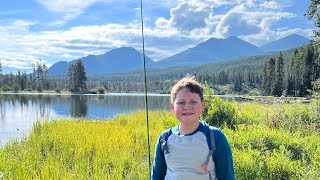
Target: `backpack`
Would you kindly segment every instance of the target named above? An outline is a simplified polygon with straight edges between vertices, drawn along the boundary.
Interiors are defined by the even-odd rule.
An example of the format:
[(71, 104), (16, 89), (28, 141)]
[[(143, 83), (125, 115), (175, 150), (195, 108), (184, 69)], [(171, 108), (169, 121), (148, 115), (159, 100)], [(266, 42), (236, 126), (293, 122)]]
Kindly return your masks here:
[[(207, 156), (206, 160), (202, 165), (201, 163), (201, 167), (204, 171), (208, 172), (207, 167), (208, 163), (209, 165), (210, 155), (211, 157), (214, 153), (216, 148), (215, 144), (214, 131), (213, 129), (210, 129), (208, 124), (204, 124), (206, 131), (206, 133), (210, 133), (205, 136), (210, 139), (207, 139), (207, 142), (211, 142), (211, 144), (208, 144), (209, 150), (209, 152)], [(162, 135), (162, 137), (160, 140), (161, 145), (161, 149), (164, 153), (165, 154), (170, 153), (168, 146), (167, 141), (169, 137), (172, 133), (172, 128), (169, 128), (171, 129), (167, 129)], [(215, 159), (213, 156), (213, 161), (215, 161)]]

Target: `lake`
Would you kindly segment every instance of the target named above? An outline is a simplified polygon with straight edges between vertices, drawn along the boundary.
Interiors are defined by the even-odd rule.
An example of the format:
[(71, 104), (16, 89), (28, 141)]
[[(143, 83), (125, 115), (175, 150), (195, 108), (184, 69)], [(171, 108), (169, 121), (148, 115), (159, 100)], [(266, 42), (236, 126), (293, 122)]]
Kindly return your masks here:
[[(50, 120), (55, 119), (68, 118), (66, 119), (80, 118), (82, 117), (94, 120), (102, 120), (114, 117), (120, 114), (126, 114), (141, 109), (145, 109), (145, 101), (144, 94), (124, 94), (110, 93), (112, 94), (94, 95), (71, 95), (49, 94), (0, 94), (0, 147), (2, 146), (11, 139), (18, 139), (27, 135), (31, 130), (33, 125), (37, 120), (42, 121), (46, 119)], [(170, 110), (170, 96), (168, 95), (148, 94), (148, 110)]]

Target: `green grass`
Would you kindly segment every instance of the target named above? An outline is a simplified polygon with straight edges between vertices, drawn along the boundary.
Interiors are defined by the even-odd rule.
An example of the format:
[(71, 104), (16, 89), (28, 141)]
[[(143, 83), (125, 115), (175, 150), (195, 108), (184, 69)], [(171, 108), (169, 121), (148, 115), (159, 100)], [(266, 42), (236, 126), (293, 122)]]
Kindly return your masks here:
[[(144, 111), (138, 111), (128, 115), (121, 115), (108, 121), (70, 120), (64, 120), (36, 123), (31, 134), (22, 141), (12, 141), (0, 150), (0, 178), (7, 179), (148, 179), (148, 154), (145, 115)], [(226, 123), (220, 127), (229, 140), (233, 153), (235, 171), (237, 179), (320, 179), (320, 125), (319, 114), (316, 110), (316, 103), (306, 104), (287, 104), (283, 103), (270, 105), (265, 104), (251, 103), (221, 102), (218, 106), (228, 106), (232, 111), (232, 115), (234, 128), (229, 128)], [(151, 148), (151, 159), (153, 158), (154, 146), (159, 135), (164, 129), (174, 126), (177, 122), (171, 112), (161, 111), (154, 111), (149, 114)]]

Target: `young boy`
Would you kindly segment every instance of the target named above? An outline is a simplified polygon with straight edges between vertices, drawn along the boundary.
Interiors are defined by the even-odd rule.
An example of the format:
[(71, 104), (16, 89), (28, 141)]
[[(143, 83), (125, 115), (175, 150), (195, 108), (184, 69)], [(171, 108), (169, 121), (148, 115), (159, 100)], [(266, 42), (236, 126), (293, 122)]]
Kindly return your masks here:
[(232, 153), (228, 142), (224, 134), (218, 129), (209, 125), (204, 122), (199, 120), (199, 118), (205, 107), (205, 102), (203, 96), (203, 87), (196, 81), (194, 77), (185, 77), (172, 87), (171, 96), (171, 108), (177, 119), (179, 120), (180, 124), (172, 128), (167, 130), (161, 134), (157, 142), (156, 147), (152, 174), (151, 179), (156, 180), (170, 179), (175, 180), (188, 180), (231, 179), (235, 179), (233, 166)]

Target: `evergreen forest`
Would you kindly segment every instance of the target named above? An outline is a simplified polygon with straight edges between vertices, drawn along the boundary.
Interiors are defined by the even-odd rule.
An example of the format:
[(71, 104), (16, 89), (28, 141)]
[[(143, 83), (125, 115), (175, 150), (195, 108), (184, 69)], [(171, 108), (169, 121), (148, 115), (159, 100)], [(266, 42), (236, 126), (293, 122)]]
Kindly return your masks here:
[[(225, 94), (279, 96), (309, 96), (319, 88), (316, 86), (319, 81), (320, 75), (320, 67), (319, 44), (314, 41), (308, 45), (286, 51), (256, 56), (245, 57), (232, 60), (206, 64), (201, 66), (193, 67), (175, 67), (163, 69), (147, 69), (147, 82), (148, 92), (153, 93), (169, 93), (172, 85), (179, 79), (187, 75), (194, 75), (201, 83), (206, 83), (215, 90), (215, 94)], [(47, 66), (40, 60), (33, 65), (33, 73), (28, 73), (19, 71), (15, 74), (11, 73), (7, 74), (0, 73), (0, 89), (5, 92), (10, 91), (14, 92), (29, 91), (36, 91), (40, 92), (47, 91), (55, 91), (59, 93), (62, 91), (69, 91), (72, 93), (100, 93), (111, 92), (132, 93), (143, 92), (144, 88), (143, 83), (143, 71), (137, 71), (122, 73), (88, 75), (82, 62), (79, 58), (75, 63), (69, 66), (67, 75), (55, 76), (49, 76)]]

